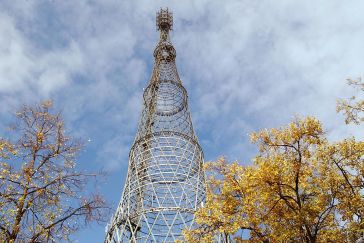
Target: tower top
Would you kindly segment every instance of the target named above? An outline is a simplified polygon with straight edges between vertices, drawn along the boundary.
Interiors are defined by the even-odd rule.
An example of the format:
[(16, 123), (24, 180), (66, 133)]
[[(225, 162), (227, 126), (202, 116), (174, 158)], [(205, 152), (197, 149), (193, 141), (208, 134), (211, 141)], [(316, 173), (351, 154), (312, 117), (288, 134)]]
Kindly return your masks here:
[(173, 17), (172, 12), (168, 10), (168, 8), (165, 9), (165, 10), (161, 8), (160, 11), (157, 12), (156, 23), (157, 31), (167, 31), (172, 30), (173, 24)]

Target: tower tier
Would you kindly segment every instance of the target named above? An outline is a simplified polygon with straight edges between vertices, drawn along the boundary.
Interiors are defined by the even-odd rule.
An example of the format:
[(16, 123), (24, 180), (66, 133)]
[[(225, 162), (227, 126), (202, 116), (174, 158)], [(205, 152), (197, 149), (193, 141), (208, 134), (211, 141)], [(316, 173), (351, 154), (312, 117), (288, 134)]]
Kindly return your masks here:
[(154, 52), (155, 62), (151, 78), (143, 94), (143, 107), (134, 143), (130, 151), (128, 172), (122, 196), (116, 212), (108, 227), (105, 242), (173, 242), (183, 239), (182, 233), (183, 229), (190, 229), (194, 224), (194, 213), (205, 199), (205, 189), (204, 185), (205, 179), (203, 169), (203, 153), (194, 131), (188, 106), (187, 93), (179, 77), (175, 63), (176, 52), (170, 40), (169, 33), (173, 26), (172, 15), (168, 10), (161, 10), (157, 16), (157, 28), (160, 32), (160, 39)]

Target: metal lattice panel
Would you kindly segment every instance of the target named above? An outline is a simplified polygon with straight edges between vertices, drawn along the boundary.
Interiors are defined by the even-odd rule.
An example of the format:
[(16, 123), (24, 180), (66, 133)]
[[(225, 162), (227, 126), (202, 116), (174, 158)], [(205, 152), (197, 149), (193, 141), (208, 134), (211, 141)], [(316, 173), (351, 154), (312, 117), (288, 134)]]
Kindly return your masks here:
[(205, 197), (203, 163), (203, 153), (195, 135), (193, 128), (187, 100), (187, 93), (179, 77), (175, 63), (176, 52), (169, 38), (169, 32), (172, 28), (173, 22), (172, 14), (166, 9), (157, 13), (157, 28), (160, 32), (160, 40), (154, 52), (155, 63), (151, 79), (143, 95), (144, 103), (136, 137), (129, 155), (129, 166), (125, 186), (120, 203), (114, 216), (108, 227), (105, 242), (173, 242), (178, 239), (182, 239), (182, 229), (193, 227), (195, 209), (200, 206)]

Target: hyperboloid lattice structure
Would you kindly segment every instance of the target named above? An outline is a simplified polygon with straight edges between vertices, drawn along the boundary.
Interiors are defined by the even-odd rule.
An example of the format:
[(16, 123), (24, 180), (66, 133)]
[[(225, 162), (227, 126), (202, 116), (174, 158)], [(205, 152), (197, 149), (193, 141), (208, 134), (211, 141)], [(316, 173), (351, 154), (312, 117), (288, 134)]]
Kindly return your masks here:
[(127, 177), (122, 197), (116, 212), (108, 228), (105, 242), (173, 242), (178, 239), (183, 239), (182, 230), (193, 226), (195, 210), (200, 206), (205, 196), (203, 164), (203, 153), (193, 129), (187, 99), (187, 93), (179, 77), (175, 62), (176, 52), (170, 40), (169, 31), (172, 30), (173, 22), (172, 14), (167, 10), (158, 11), (156, 20), (157, 28), (160, 32), (160, 39), (154, 51), (155, 64), (149, 84), (143, 94), (144, 104), (135, 140), (129, 155), (129, 165)]

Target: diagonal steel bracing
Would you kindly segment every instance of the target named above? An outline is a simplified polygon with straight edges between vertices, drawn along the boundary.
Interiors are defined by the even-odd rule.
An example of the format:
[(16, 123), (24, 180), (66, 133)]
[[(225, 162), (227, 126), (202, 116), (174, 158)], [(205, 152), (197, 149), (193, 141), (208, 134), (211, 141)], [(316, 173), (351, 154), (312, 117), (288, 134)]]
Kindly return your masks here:
[(155, 64), (150, 81), (143, 95), (144, 104), (135, 140), (129, 154), (129, 164), (127, 177), (123, 193), (116, 212), (108, 226), (105, 242), (173, 242), (179, 239), (183, 240), (182, 230), (193, 226), (194, 218), (193, 214), (205, 198), (203, 163), (203, 153), (193, 129), (190, 112), (188, 108), (187, 93), (179, 77), (175, 62), (176, 52), (170, 40), (169, 33), (173, 24), (172, 14), (168, 10), (160, 10), (157, 14), (157, 28), (160, 32), (160, 39), (154, 51)]

